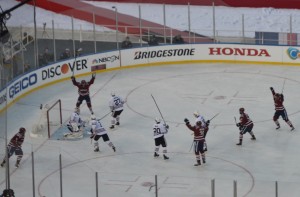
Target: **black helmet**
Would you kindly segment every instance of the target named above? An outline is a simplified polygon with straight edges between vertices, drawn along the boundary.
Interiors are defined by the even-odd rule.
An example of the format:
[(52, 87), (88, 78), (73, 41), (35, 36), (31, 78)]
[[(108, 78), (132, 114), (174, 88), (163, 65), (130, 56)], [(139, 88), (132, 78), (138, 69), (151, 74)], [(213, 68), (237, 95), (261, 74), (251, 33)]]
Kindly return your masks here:
[(20, 133), (25, 133), (26, 131), (27, 130), (23, 127), (22, 126), (19, 130)]
[(243, 107), (239, 109), (240, 114), (241, 113), (244, 113), (245, 109)]

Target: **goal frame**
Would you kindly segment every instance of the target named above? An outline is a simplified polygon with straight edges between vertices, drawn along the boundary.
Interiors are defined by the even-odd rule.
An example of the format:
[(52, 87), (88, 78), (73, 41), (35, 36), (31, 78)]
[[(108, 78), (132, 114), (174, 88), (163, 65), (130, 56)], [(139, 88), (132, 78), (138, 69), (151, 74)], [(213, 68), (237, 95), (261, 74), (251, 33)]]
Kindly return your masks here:
[(59, 108), (60, 122), (61, 126), (62, 124), (62, 114), (61, 101), (59, 98), (54, 104), (49, 107), (49, 109), (47, 109), (47, 122), (48, 134), (48, 138), (52, 137), (51, 136), (50, 129), (50, 124), (49, 111), (53, 108), (58, 104), (59, 104)]

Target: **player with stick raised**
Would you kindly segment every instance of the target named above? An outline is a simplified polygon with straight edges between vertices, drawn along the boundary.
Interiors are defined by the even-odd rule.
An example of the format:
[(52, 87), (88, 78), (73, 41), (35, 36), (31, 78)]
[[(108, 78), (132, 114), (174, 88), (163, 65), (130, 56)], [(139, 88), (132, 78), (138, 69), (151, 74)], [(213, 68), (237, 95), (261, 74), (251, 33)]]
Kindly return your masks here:
[[(278, 121), (278, 118), (281, 116), (286, 123), (290, 126), (292, 132), (295, 129), (293, 125), (289, 119), (285, 108), (283, 104), (284, 100), (284, 95), (279, 93), (276, 93), (273, 87), (270, 87), (270, 89), (272, 93), (274, 101), (275, 108), (275, 112), (273, 118), (273, 120), (277, 126), (276, 129), (279, 129), (280, 127), (280, 125)], [(283, 88), (282, 91), (283, 93)]]

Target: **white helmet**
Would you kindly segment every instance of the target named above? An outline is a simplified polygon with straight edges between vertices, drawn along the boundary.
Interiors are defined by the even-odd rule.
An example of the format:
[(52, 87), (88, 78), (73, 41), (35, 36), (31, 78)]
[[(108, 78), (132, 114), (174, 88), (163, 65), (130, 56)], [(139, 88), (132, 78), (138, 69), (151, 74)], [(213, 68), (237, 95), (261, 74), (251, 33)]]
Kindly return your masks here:
[(200, 116), (198, 115), (200, 115), (198, 111), (196, 111), (193, 113), (196, 118)]
[(91, 120), (96, 120), (96, 116), (95, 115), (91, 115), (90, 119), (91, 117)]
[(114, 97), (115, 96), (115, 92), (111, 92), (111, 96)]
[(160, 123), (161, 121), (161, 119), (157, 117), (156, 116), (155, 121), (156, 123)]
[(80, 108), (78, 107), (76, 107), (74, 111), (75, 113), (79, 114), (80, 112)]

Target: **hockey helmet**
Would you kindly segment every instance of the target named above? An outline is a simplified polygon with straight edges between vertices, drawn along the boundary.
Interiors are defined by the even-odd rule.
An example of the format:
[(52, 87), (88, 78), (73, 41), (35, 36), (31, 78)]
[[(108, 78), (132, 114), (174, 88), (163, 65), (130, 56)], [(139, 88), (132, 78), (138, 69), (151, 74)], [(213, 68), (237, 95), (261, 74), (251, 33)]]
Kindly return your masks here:
[(155, 121), (156, 123), (160, 123), (161, 121), (161, 119), (157, 117), (156, 116)]
[(115, 92), (111, 92), (111, 96), (114, 97), (115, 96)]
[(81, 84), (84, 85), (88, 84), (87, 83), (85, 80), (81, 80)]
[(195, 111), (193, 114), (196, 118), (200, 116), (198, 115), (200, 115), (198, 111)]
[(243, 107), (239, 109), (240, 114), (243, 113), (244, 113), (245, 109)]
[(22, 126), (19, 130), (20, 133), (25, 133), (26, 131), (27, 130), (23, 127)]
[(91, 120), (96, 120), (96, 116), (95, 115), (91, 115), (90, 119), (91, 117)]

